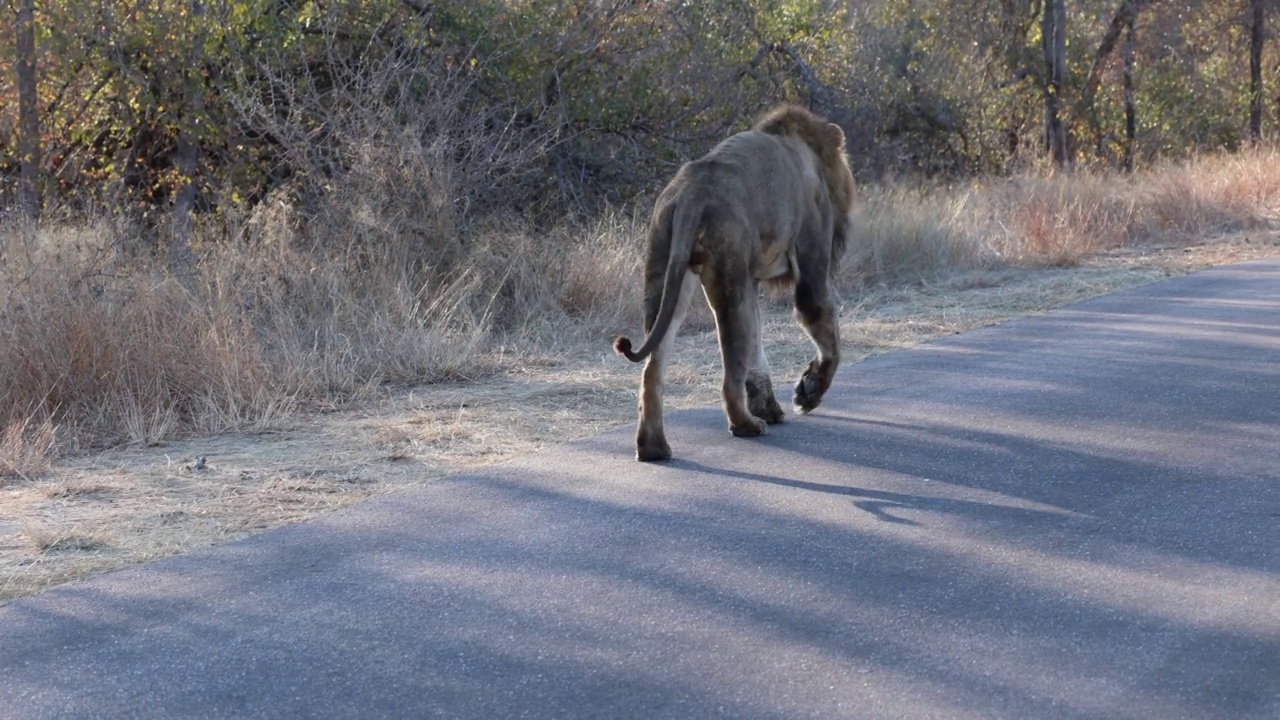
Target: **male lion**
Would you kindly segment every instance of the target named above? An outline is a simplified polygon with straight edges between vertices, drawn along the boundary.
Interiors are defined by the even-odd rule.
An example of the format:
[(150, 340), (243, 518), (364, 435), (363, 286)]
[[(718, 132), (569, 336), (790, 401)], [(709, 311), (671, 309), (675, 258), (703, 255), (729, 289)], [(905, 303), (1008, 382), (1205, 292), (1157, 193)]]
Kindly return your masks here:
[(817, 407), (832, 381), (839, 362), (838, 320), (829, 288), (830, 276), (837, 270), (850, 235), (854, 186), (841, 129), (801, 108), (785, 104), (763, 115), (751, 129), (726, 139), (701, 159), (684, 164), (656, 201), (648, 234), (645, 282), (645, 342), (634, 352), (629, 338), (617, 337), (614, 350), (634, 362), (647, 358), (639, 392), (638, 461), (668, 460), (672, 454), (664, 433), (662, 413), (664, 369), (675, 338), (699, 282), (715, 316), (724, 371), (722, 398), (731, 433), (736, 436), (764, 435), (767, 423), (780, 423), (785, 416), (774, 395), (762, 342), (758, 292), (760, 283), (794, 288), (795, 314), (818, 350), (794, 389), (794, 406), (805, 414)]

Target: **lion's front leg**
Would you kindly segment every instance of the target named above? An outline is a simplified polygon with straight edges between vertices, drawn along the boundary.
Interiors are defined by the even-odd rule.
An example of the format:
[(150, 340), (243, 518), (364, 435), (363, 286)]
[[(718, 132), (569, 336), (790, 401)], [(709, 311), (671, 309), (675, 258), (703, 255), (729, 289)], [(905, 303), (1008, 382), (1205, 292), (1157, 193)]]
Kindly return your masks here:
[(762, 374), (751, 372), (747, 374), (746, 387), (749, 411), (754, 416), (763, 420), (768, 424), (779, 424), (783, 422), (786, 414), (777, 400), (768, 374)]
[(819, 356), (812, 360), (795, 387), (793, 401), (796, 408), (801, 412), (806, 414), (817, 407), (831, 384), (839, 361), (834, 358), (823, 358)]
[(817, 407), (832, 383), (839, 364), (839, 322), (824, 279), (814, 281), (804, 277), (796, 283), (796, 316), (814, 343), (817, 353), (795, 386), (793, 402), (800, 412), (807, 413)]
[(762, 419), (769, 424), (778, 424), (784, 421), (785, 413), (777, 400), (772, 385), (769, 366), (763, 343), (763, 324), (758, 300), (755, 304), (755, 348), (754, 363), (747, 375), (746, 386), (749, 410), (751, 414)]

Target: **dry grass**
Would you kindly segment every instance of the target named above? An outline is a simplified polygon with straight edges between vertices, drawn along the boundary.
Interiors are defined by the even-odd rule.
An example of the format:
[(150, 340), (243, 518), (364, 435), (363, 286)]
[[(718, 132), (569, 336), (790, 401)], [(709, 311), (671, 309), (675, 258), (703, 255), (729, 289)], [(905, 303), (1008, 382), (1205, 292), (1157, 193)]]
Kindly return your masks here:
[[(358, 157), (322, 214), (305, 214), (281, 198), (270, 199), (248, 215), (226, 214), (207, 224), (196, 244), (201, 260), (179, 276), (137, 251), (137, 234), (104, 221), (85, 228), (0, 229), (0, 429), (4, 430), (0, 473), (15, 475), (51, 449), (54, 428), (66, 453), (118, 444), (153, 445), (185, 434), (268, 429), (286, 421), (297, 406), (326, 406), (369, 397), (380, 385), (481, 378), (506, 369), (514, 357), (564, 354), (565, 349), (636, 324), (643, 219), (618, 213), (545, 231), (501, 217), (462, 227), (440, 198), (450, 195), (445, 186), (394, 196), (439, 155), (438, 148), (402, 141), (380, 154), (371, 148)], [(1028, 176), (929, 192), (899, 188), (869, 188), (858, 205), (858, 236), (839, 282), (846, 295), (877, 288), (942, 282), (958, 273), (993, 272), (1010, 268), (1075, 266), (1097, 253), (1126, 248), (1179, 246), (1224, 233), (1270, 227), (1280, 207), (1280, 159), (1273, 150), (1253, 154), (1202, 158), (1129, 177), (1081, 173), (1051, 177)], [(50, 426), (43, 436), (27, 424), (35, 416)], [(707, 326), (696, 313), (690, 326)]]
[(49, 470), (55, 444), (56, 428), (52, 421), (48, 419), (36, 422), (30, 417), (18, 421), (14, 421), (0, 428), (0, 487), (3, 487), (5, 477), (16, 477), (27, 481)]
[[(370, 147), (367, 164), (354, 163), (349, 187), (321, 215), (309, 214), (276, 197), (244, 216), (224, 215), (200, 230), (197, 264), (178, 276), (151, 261), (127, 225), (0, 230), (0, 602), (95, 572), (198, 548), (308, 517), (380, 493), (633, 421), (636, 368), (611, 356), (608, 339), (617, 331), (637, 328), (644, 209), (546, 230), (501, 217), (463, 223), (435, 199), (447, 186), (390, 198), (438, 150), (406, 141), (396, 146), (394, 168)], [(851, 360), (1207, 265), (1278, 253), (1274, 230), (1280, 205), (1280, 158), (1271, 150), (1251, 155), (1208, 157), (1126, 178), (1083, 173), (1049, 178), (1031, 176), (928, 191), (870, 187), (859, 203), (859, 237), (840, 278), (843, 338)], [(719, 359), (704, 312), (692, 316), (669, 376), (670, 407), (714, 405)], [(773, 303), (766, 321), (772, 363), (782, 375), (803, 364), (811, 350), (783, 303)]]
[(1084, 171), (1053, 176), (1027, 175), (945, 189), (873, 188), (863, 194), (858, 207), (860, 239), (845, 269), (846, 283), (869, 285), (932, 280), (960, 270), (1008, 267), (1070, 267), (1096, 254), (1120, 248), (1182, 246), (1227, 234), (1274, 227), (1280, 217), (1280, 151), (1269, 148), (1241, 154), (1205, 156), (1124, 176)]
[[(387, 387), (340, 412), (296, 412), (285, 429), (170, 440), (157, 447), (134, 446), (61, 459), (49, 471), (0, 489), (0, 602), (104, 570), (205, 547), (306, 518), (377, 495), (633, 422), (637, 367), (613, 357), (604, 334), (593, 342), (564, 346), (564, 352), (498, 356), (501, 346), (486, 360), (504, 369), (480, 381), (450, 381), (404, 388)], [(842, 332), (849, 361), (1046, 309), (1069, 302), (1213, 264), (1280, 253), (1280, 236), (1237, 238), (1186, 248), (1108, 254), (1071, 268), (981, 270), (954, 274), (941, 282), (907, 287), (884, 286), (852, 295), (842, 313)], [(713, 332), (707, 327), (682, 334), (669, 375), (667, 401), (670, 408), (703, 407), (716, 403), (719, 367)], [(787, 377), (805, 363), (812, 350), (783, 304), (776, 304), (766, 314), (766, 336), (772, 366)], [(196, 458), (208, 458), (200, 470)]]

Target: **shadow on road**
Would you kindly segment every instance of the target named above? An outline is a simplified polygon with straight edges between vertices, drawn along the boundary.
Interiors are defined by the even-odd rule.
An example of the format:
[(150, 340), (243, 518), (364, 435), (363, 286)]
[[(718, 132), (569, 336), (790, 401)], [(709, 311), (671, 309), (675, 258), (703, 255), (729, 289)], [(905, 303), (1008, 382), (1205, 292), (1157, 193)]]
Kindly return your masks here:
[[(667, 423), (677, 460), (660, 466), (631, 462), (629, 428), (237, 543), (68, 587), (0, 608), (0, 702), (24, 698), (25, 717), (77, 716), (775, 718), (834, 717), (1271, 718), (1280, 710), (1280, 598), (1277, 568), (1280, 447), (1280, 291), (1267, 285), (1199, 304), (1160, 299), (1133, 313), (1134, 299), (1099, 302), (846, 367), (825, 407), (750, 441), (727, 437), (718, 410), (673, 413)], [(1233, 320), (1241, 302), (1254, 303), (1248, 320)]]

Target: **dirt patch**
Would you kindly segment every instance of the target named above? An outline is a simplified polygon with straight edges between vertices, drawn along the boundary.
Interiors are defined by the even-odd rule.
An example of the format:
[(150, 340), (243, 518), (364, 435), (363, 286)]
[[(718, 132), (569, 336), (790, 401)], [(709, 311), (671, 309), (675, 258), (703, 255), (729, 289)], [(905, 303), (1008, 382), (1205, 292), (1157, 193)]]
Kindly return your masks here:
[[(613, 356), (608, 339), (533, 361), (500, 361), (506, 372), (482, 381), (384, 389), (376, 400), (340, 412), (318, 407), (298, 412), (285, 431), (193, 438), (152, 447), (124, 448), (63, 461), (0, 486), (0, 603), (95, 573), (199, 549), (327, 512), (369, 498), (633, 422), (638, 367)], [(1210, 266), (1280, 254), (1280, 235), (1253, 233), (1194, 247), (1130, 250), (1107, 254), (1074, 268), (986, 271), (957, 275), (933, 285), (848, 294), (842, 312), (843, 342), (848, 362), (1106, 293)], [(681, 337), (669, 376), (667, 404), (671, 408), (715, 405), (719, 380), (718, 355), (710, 324), (694, 320)], [(785, 382), (806, 362), (812, 349), (781, 301), (769, 305), (765, 330), (771, 365)]]

